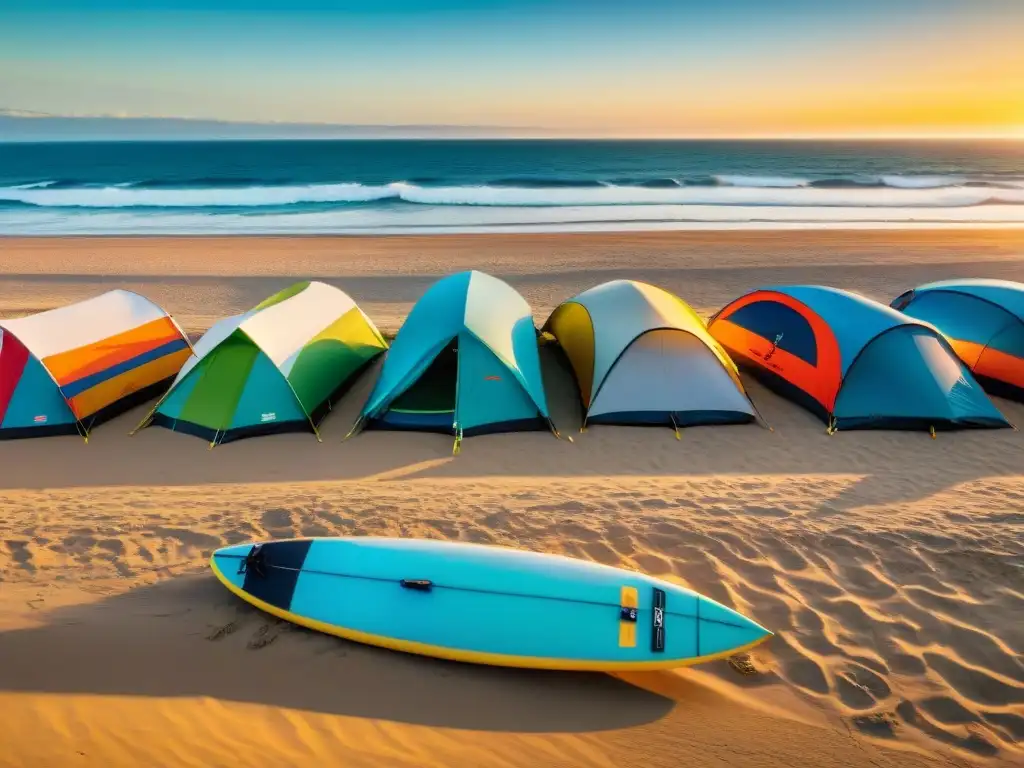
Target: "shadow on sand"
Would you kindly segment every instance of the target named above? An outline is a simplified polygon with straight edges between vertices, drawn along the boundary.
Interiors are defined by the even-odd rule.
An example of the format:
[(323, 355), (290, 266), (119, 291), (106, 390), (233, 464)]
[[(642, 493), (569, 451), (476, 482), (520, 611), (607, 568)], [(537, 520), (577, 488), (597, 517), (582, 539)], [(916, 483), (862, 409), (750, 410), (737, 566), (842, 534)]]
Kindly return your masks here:
[[(211, 451), (203, 440), (152, 426), (128, 437), (150, 406), (138, 408), (96, 428), (87, 445), (77, 436), (0, 442), (0, 489), (46, 489), (114, 486), (187, 486), (265, 482), (286, 483), (412, 479), (476, 479), (484, 477), (672, 477), (814, 475), (844, 476), (841, 489), (822, 479), (823, 514), (865, 504), (914, 500), (961, 483), (982, 478), (1019, 475), (1024, 451), (1024, 431), (987, 430), (941, 433), (934, 441), (927, 433), (859, 431), (827, 435), (824, 424), (808, 412), (744, 377), (748, 392), (774, 432), (757, 425), (688, 428), (677, 442), (671, 428), (595, 426), (580, 434), (582, 414), (576, 385), (567, 363), (556, 350), (542, 346), (543, 369), (551, 414), (562, 440), (545, 431), (477, 436), (464, 441), (460, 456), (452, 457), (453, 439), (444, 435), (408, 432), (365, 431), (345, 440), (379, 373), (379, 362), (366, 371), (321, 424), (321, 443), (310, 433), (262, 436), (222, 445)], [(1012, 422), (1024, 425), (1024, 405), (997, 399), (997, 405)], [(915, 456), (913, 482), (907, 482), (906, 469), (896, 457)]]
[(582, 732), (624, 728), (659, 720), (671, 711), (674, 701), (605, 674), (549, 672), (487, 667), (436, 660), (369, 647), (300, 628), (265, 615), (232, 596), (209, 575), (181, 577), (86, 605), (53, 609), (45, 626), (0, 633), (0, 691), (165, 697), (211, 697), (224, 700), (430, 726), (489, 731), (544, 732)]

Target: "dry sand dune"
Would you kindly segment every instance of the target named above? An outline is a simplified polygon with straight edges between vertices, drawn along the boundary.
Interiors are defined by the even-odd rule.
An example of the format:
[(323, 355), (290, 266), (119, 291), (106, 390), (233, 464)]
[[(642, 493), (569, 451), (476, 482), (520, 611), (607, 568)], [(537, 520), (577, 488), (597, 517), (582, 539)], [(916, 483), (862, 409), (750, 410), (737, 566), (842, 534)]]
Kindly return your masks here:
[[(342, 441), (375, 375), (371, 370), (326, 420), (322, 444), (304, 433), (247, 440), (209, 450), (201, 440), (153, 427), (128, 438), (141, 409), (96, 429), (88, 444), (71, 437), (0, 444), (0, 765), (679, 766), (1018, 765), (1024, 758), (1024, 435), (1010, 430), (938, 434), (850, 432), (827, 436), (819, 420), (751, 383), (749, 392), (775, 431), (755, 426), (689, 429), (676, 441), (671, 430), (595, 427), (581, 434), (569, 376), (555, 357), (545, 354), (545, 374), (563, 441), (543, 432), (470, 438), (454, 458), (450, 438), (371, 431)], [(414, 535), (503, 544), (623, 565), (678, 581), (754, 617), (776, 635), (750, 655), (687, 670), (614, 676), (488, 669), (405, 656), (310, 633), (263, 615), (230, 596), (209, 574), (205, 559), (217, 546), (270, 536)], [(903, 241), (898, 233), (796, 237), (789, 263), (764, 262), (753, 279), (737, 265), (753, 257), (753, 238), (614, 237), (594, 258), (599, 265), (636, 258), (643, 278), (661, 258), (669, 287), (693, 286), (700, 306), (721, 304), (727, 292), (788, 270), (790, 281), (825, 280), (878, 294), (949, 274), (1024, 275), (1024, 235), (973, 233), (971, 242)], [(257, 288), (228, 272), (304, 272), (280, 261), (303, 241), (244, 241), (217, 277), (202, 277), (196, 242), (184, 247), (186, 269), (144, 254), (171, 254), (174, 241), (113, 243), (139, 253), (128, 267), (167, 289), (168, 307), (192, 301), (188, 325), (201, 328), (213, 294), (191, 294), (203, 284), (244, 307), (278, 287), (277, 276)], [(558, 258), (547, 265), (534, 238), (520, 241), (528, 266), (514, 260), (514, 238), (478, 239), (408, 240), (429, 253), (409, 259), (411, 273), (473, 265), (496, 272), (516, 269), (546, 307), (612, 271), (584, 260), (580, 238), (553, 239)], [(114, 255), (93, 261), (95, 241), (22, 241), (0, 251), (3, 313), (117, 283)], [(316, 241), (305, 274), (326, 270), (327, 242), (350, 258), (333, 271), (391, 269), (402, 241)], [(996, 401), (1011, 421), (1024, 425), (1024, 405)], [(410, 302), (418, 289), (394, 276), (362, 287), (403, 285)], [(973, 266), (950, 255), (970, 247), (980, 256)], [(13, 263), (33, 264), (37, 275), (11, 275)], [(784, 242), (760, 244), (781, 255)]]

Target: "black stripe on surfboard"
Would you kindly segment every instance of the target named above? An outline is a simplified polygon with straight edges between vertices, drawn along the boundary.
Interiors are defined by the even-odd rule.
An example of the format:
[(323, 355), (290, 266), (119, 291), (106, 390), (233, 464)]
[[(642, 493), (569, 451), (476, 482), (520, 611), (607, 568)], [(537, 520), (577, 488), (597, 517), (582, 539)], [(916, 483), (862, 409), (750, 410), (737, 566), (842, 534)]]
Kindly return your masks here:
[[(288, 611), (297, 585), (298, 578), (312, 543), (311, 539), (274, 542), (254, 546), (244, 558), (239, 558), (245, 565), (245, 575), (242, 590), (271, 605)], [(274, 578), (266, 578), (266, 571), (271, 568), (280, 572), (274, 574)], [(274, 558), (272, 563), (262, 559), (268, 556)]]
[[(565, 603), (590, 605), (602, 607), (621, 608), (620, 604), (602, 601), (577, 599), (542, 595), (483, 589), (479, 588), (439, 584), (431, 581), (431, 589), (437, 589), (530, 599), (548, 600)], [(293, 571), (291, 590), (288, 597), (289, 603), (300, 572), (333, 577), (361, 580), (399, 585), (404, 579), (379, 577), (347, 573), (288, 567), (275, 564), (266, 564), (265, 568), (272, 570)], [(743, 628), (743, 625), (699, 616), (699, 600), (696, 614), (682, 613), (665, 608), (664, 615), (698, 620), (721, 625)], [(214, 556), (227, 559), (246, 560), (245, 556), (235, 555), (218, 555)], [(253, 592), (243, 585), (243, 589), (258, 597), (257, 593)], [(276, 545), (290, 542), (272, 542)], [(247, 572), (246, 584), (249, 584), (249, 576)]]

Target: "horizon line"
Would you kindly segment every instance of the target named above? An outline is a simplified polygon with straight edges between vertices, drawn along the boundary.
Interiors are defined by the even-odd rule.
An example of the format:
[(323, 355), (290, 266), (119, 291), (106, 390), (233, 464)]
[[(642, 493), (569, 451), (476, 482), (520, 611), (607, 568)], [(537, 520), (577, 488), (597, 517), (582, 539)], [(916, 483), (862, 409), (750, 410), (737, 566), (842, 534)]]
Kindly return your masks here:
[(87, 136), (37, 139), (29, 138), (0, 138), (0, 144), (111, 143), (169, 143), (298, 141), (307, 142), (352, 141), (572, 141), (653, 141), (729, 142), (762, 141), (794, 142), (807, 141), (837, 142), (842, 141), (977, 141), (1024, 142), (1024, 136), (1012, 134), (902, 134), (733, 134), (720, 136), (701, 134), (638, 134), (492, 135), (382, 135), (322, 136), (194, 136), (117, 137)]

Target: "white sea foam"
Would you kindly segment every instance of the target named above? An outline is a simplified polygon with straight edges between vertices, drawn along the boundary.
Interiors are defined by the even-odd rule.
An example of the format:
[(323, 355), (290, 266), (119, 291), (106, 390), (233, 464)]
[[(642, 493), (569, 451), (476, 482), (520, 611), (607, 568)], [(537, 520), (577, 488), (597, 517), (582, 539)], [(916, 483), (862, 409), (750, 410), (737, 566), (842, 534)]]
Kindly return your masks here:
[(40, 182), (29, 183), (12, 187), (12, 189), (20, 190), (39, 189), (49, 187), (56, 183), (55, 181), (42, 181)]
[[(397, 200), (424, 205), (527, 207), (665, 205), (836, 207), (908, 207), (912, 208), (963, 207), (1000, 203), (1013, 204), (1024, 203), (1024, 188), (937, 185), (938, 178), (918, 177), (885, 177), (904, 181), (884, 187), (828, 188), (800, 186), (797, 179), (777, 179), (745, 177), (745, 183), (728, 186), (687, 186), (663, 188), (613, 185), (596, 187), (423, 186), (402, 182), (380, 185), (352, 183), (232, 188), (203, 187), (176, 189), (115, 186), (99, 187), (53, 188), (39, 184), (0, 188), (0, 202), (16, 202), (40, 207), (73, 208), (258, 208), (313, 204), (339, 204)], [(788, 186), (772, 185), (768, 182), (788, 182)]]
[(938, 207), (967, 207), (993, 203), (1024, 203), (1024, 195), (1016, 190), (956, 187), (931, 189), (868, 188), (864, 189), (720, 187), (645, 188), (639, 187), (563, 188), (542, 189), (506, 187), (421, 187), (405, 184), (392, 184), (400, 198), (406, 202), (433, 205), (528, 207), (662, 205), (821, 207), (852, 207), (856, 208), (895, 207), (925, 208)]
[(787, 188), (806, 187), (811, 182), (807, 179), (788, 177), (772, 177), (737, 175), (713, 175), (717, 183), (727, 186), (753, 187), (758, 188)]
[(967, 180), (962, 177), (946, 176), (937, 175), (933, 176), (884, 175), (879, 177), (882, 183), (890, 187), (906, 189), (929, 189), (954, 186), (962, 184)]
[(0, 210), (0, 233), (9, 235), (78, 234), (397, 234), (477, 232), (614, 231), (708, 229), (876, 229), (928, 227), (1024, 227), (1024, 205), (993, 205), (971, 208), (879, 208), (831, 207), (659, 205), (535, 207), (439, 206), (424, 205), (403, 209), (354, 207), (312, 212), (248, 214), (232, 212), (214, 213), (183, 210), (150, 211), (126, 209), (114, 211), (63, 210), (30, 208)]
[(590, 187), (424, 186), (401, 181), (377, 186), (353, 183), (240, 187), (148, 188), (142, 186), (70, 187), (47, 181), (0, 188), (0, 235), (71, 234), (334, 233), (338, 234), (520, 231), (584, 231), (767, 228), (908, 228), (926, 226), (1024, 226), (1024, 179), (1003, 177), (987, 186), (938, 185), (939, 177), (914, 177), (914, 182), (884, 186), (832, 187), (800, 186), (798, 180), (761, 177), (725, 177), (734, 183), (715, 186), (652, 187), (616, 185)]
[(129, 187), (119, 185), (95, 188), (71, 188), (57, 189), (16, 187), (0, 189), (0, 201), (20, 202), (38, 206), (73, 208), (113, 208), (136, 207), (167, 208), (252, 207), (292, 205), (304, 203), (359, 202), (373, 201), (397, 197), (397, 192), (389, 186), (366, 186), (356, 183), (294, 186), (257, 186), (245, 188), (212, 188), (152, 189)]

